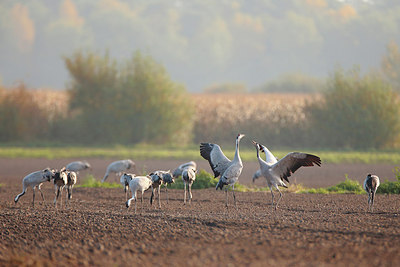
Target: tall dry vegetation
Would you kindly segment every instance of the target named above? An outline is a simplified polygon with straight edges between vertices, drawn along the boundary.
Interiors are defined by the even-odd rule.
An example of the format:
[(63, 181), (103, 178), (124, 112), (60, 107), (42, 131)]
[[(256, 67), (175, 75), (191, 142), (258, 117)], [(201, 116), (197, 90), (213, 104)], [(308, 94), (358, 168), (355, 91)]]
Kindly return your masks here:
[[(231, 144), (237, 133), (242, 132), (248, 135), (251, 139), (255, 139), (271, 147), (329, 147), (337, 149), (350, 148), (360, 149), (390, 147), (396, 145), (400, 136), (399, 123), (400, 118), (398, 96), (390, 91), (383, 91), (378, 82), (366, 88), (354, 87), (353, 76), (349, 77), (345, 74), (336, 73), (330, 82), (331, 88), (322, 95), (306, 94), (194, 94), (189, 98), (185, 98), (187, 102), (194, 104), (193, 131), (186, 131), (186, 138), (195, 143), (204, 142), (213, 142), (221, 144)], [(31, 91), (21, 87), (8, 90), (0, 90), (0, 112), (1, 142), (20, 141), (28, 142), (40, 140), (47, 141), (72, 142), (60, 132), (66, 129), (75, 129), (67, 120), (72, 120), (76, 116), (68, 110), (69, 100), (66, 92), (46, 91)], [(356, 76), (362, 80), (356, 83), (359, 87), (369, 79)], [(84, 133), (83, 129), (76, 129), (80, 133)], [(343, 86), (346, 81), (347, 87)]]
[(41, 107), (38, 102), (33, 101), (35, 93), (26, 89), (24, 85), (20, 85), (15, 88), (10, 89), (0, 88), (0, 141), (5, 142), (28, 141), (28, 142), (35, 141), (43, 137), (48, 137), (47, 132), (49, 123), (47, 110)]
[(338, 68), (327, 81), (326, 88), (320, 95), (290, 94), (269, 94), (247, 95), (216, 94), (194, 96), (196, 104), (195, 133), (195, 142), (210, 141), (219, 143), (232, 142), (233, 137), (239, 132), (243, 132), (269, 146), (288, 147), (308, 147), (342, 149), (371, 149), (392, 148), (400, 145), (400, 106), (399, 95), (377, 73), (372, 73), (362, 76), (357, 68), (355, 68), (346, 72)]
[(198, 94), (193, 96), (196, 106), (196, 110), (194, 132), (194, 142), (208, 141), (220, 143), (232, 142), (235, 136), (240, 132), (245, 133), (253, 138), (270, 145), (275, 146), (295, 146), (306, 145), (308, 141), (304, 126), (306, 120), (304, 109), (308, 102), (317, 100), (319, 95), (303, 94)]

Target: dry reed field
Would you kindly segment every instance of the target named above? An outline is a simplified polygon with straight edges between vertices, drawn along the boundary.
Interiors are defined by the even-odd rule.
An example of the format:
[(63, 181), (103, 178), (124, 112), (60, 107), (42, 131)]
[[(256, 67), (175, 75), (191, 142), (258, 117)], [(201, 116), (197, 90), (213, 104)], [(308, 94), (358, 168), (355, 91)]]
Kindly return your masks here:
[(250, 120), (263, 121), (268, 121), (274, 123), (285, 123), (280, 121), (283, 117), (288, 121), (297, 122), (305, 119), (303, 109), (307, 101), (313, 101), (319, 96), (310, 94), (293, 94), (289, 93), (281, 94), (276, 94), (270, 93), (268, 94), (193, 94), (192, 96), (196, 105), (196, 122), (202, 121), (205, 124), (214, 117), (214, 122), (219, 123), (235, 122), (238, 123)]
[(307, 103), (313, 101), (318, 101), (321, 95), (311, 94), (276, 94), (271, 93), (267, 94), (192, 94), (195, 105), (195, 111), (194, 128), (195, 142), (201, 142), (205, 140), (213, 140), (213, 142), (226, 143), (233, 136), (237, 135), (238, 130), (250, 135), (254, 138), (265, 138), (266, 135), (272, 144), (287, 144), (298, 138), (305, 119), (305, 114), (304, 109)]
[[(195, 120), (199, 128), (210, 123), (235, 124), (242, 123), (249, 120), (262, 121), (266, 121), (283, 124), (287, 122), (297, 122), (304, 120), (305, 116), (303, 111), (304, 107), (308, 101), (317, 101), (321, 96), (314, 94), (302, 94), (286, 93), (280, 94), (276, 93), (252, 94), (216, 94), (194, 93), (190, 95), (195, 105)], [(69, 98), (66, 91), (59, 91), (46, 89), (34, 90), (33, 99), (41, 108), (49, 113), (58, 113), (65, 114), (68, 109)]]
[(33, 101), (38, 104), (38, 106), (48, 114), (50, 120), (54, 118), (58, 113), (64, 117), (65, 117), (68, 110), (69, 100), (68, 95), (66, 91), (59, 91), (47, 89), (41, 89), (39, 90), (35, 90), (32, 95), (33, 97)]

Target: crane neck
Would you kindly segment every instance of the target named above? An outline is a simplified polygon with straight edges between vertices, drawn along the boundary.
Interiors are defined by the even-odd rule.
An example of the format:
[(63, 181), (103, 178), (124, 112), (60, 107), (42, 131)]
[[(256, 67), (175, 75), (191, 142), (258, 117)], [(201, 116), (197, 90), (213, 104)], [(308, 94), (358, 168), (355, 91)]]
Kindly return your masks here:
[(257, 158), (260, 164), (260, 166), (263, 165), (269, 165), (266, 163), (267, 162), (263, 160), (260, 156), (260, 152), (258, 148), (256, 148), (257, 152)]
[(242, 163), (239, 153), (239, 144), (240, 140), (238, 139), (236, 139), (236, 148), (234, 158), (235, 159), (232, 161), (236, 161)]

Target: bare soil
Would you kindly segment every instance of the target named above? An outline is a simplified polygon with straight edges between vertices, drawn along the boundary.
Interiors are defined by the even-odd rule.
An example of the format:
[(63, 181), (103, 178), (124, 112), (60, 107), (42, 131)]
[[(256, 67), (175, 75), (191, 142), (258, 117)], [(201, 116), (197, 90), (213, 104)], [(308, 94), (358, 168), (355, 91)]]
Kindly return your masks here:
[[(169, 190), (169, 204), (165, 200), (166, 194), (162, 191), (162, 209), (149, 205), (150, 192), (145, 192), (143, 205), (138, 201), (138, 213), (134, 215), (134, 207), (127, 209), (125, 205), (125, 196), (122, 189), (75, 188), (69, 208), (65, 206), (65, 191), (63, 195), (63, 206), (55, 209), (53, 204), (54, 192), (52, 184), (47, 183), (42, 186), (46, 200), (43, 204), (37, 191), (35, 208), (32, 207), (32, 191), (30, 190), (15, 205), (13, 199), (22, 190), (21, 181), (26, 174), (45, 167), (60, 168), (71, 160), (9, 159), (0, 159), (0, 259), (0, 266), (65, 266), (69, 265), (98, 266), (130, 266), (134, 265), (189, 266), (351, 266), (398, 266), (400, 259), (400, 197), (396, 195), (378, 195), (373, 213), (367, 212), (367, 195), (342, 195), (284, 194), (279, 210), (273, 211), (270, 205), (271, 193), (236, 193), (237, 209), (233, 205), (233, 198), (229, 192), (229, 207), (225, 208), (225, 193), (214, 189), (193, 190), (193, 204), (183, 206), (183, 190)], [(344, 178), (344, 173), (354, 171), (354, 179), (362, 180), (369, 171), (384, 177), (379, 171), (393, 168), (388, 165), (341, 165), (322, 168), (305, 168), (294, 175), (292, 180), (311, 186), (319, 182), (322, 186), (335, 184)], [(138, 170), (172, 169), (181, 163), (179, 161), (137, 161)], [(103, 175), (107, 164), (113, 160), (91, 159), (92, 173), (100, 179)], [(242, 183), (251, 183), (252, 173), (257, 169), (253, 162), (245, 165), (248, 169), (240, 177)], [(199, 161), (199, 166), (209, 171), (207, 164)], [(110, 181), (117, 181), (116, 177), (110, 176)], [(311, 178), (313, 172), (320, 172), (315, 177)]]

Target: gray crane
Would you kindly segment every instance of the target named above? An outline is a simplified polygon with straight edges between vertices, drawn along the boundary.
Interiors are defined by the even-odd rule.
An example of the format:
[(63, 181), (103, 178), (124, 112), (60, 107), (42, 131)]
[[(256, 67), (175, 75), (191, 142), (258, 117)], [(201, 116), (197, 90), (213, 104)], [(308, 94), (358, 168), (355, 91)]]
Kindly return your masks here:
[(375, 195), (378, 188), (380, 184), (380, 180), (378, 176), (376, 175), (368, 174), (365, 180), (364, 181), (363, 186), (364, 190), (368, 193), (368, 197), (369, 211), (373, 212), (373, 208)]
[(189, 204), (191, 204), (192, 197), (191, 188), (196, 178), (196, 171), (195, 167), (188, 165), (190, 166), (185, 167), (182, 172), (182, 178), (184, 185), (184, 204), (186, 204), (186, 194), (188, 191), (189, 199)]
[[(265, 162), (271, 165), (277, 162), (278, 160), (278, 158), (273, 155), (264, 145), (263, 148), (266, 158)], [(256, 179), (257, 179), (264, 176), (262, 175), (261, 170), (261, 169), (258, 169), (254, 174), (252, 178), (252, 182), (254, 183)]]
[(83, 170), (90, 169), (91, 169), (91, 165), (86, 161), (76, 161), (72, 162), (65, 166), (67, 171), (72, 171), (76, 173), (80, 173), (78, 172)]
[[(239, 134), (236, 138), (236, 147), (234, 159), (232, 161), (227, 158), (222, 151), (219, 145), (210, 143), (200, 143), (200, 152), (201, 156), (209, 162), (210, 166), (213, 171), (215, 177), (221, 176), (215, 190), (221, 189), (222, 191), (224, 185), (228, 185), (231, 186), (235, 206), (236, 208), (236, 199), (234, 191), (234, 186), (236, 182), (237, 182), (242, 171), (243, 165), (239, 153), (239, 145), (240, 141), (244, 136), (244, 134)], [(225, 188), (226, 198), (226, 207), (228, 207), (228, 192), (227, 194), (228, 187)]]
[(183, 170), (188, 167), (191, 167), (196, 170), (197, 168), (197, 164), (193, 161), (189, 161), (191, 162), (187, 162), (180, 165), (173, 171), (173, 174), (172, 172), (174, 178), (177, 178), (182, 175)]
[[(317, 156), (309, 154), (297, 152), (293, 152), (289, 153), (284, 157), (280, 160), (273, 163), (265, 161), (260, 157), (259, 151), (263, 152), (267, 154), (267, 161), (271, 156), (274, 158), (272, 154), (266, 147), (252, 140), (257, 152), (257, 156), (260, 166), (261, 174), (266, 178), (268, 187), (271, 191), (272, 197), (272, 207), (276, 210), (280, 201), (282, 197), (282, 193), (278, 186), (287, 187), (284, 181), (289, 182), (288, 177), (302, 166), (314, 166), (314, 164), (321, 166), (321, 159)], [(274, 195), (272, 187), (275, 187), (278, 191), (280, 195), (278, 200), (274, 206)]]
[(103, 178), (101, 182), (103, 183), (108, 177), (110, 173), (114, 173), (119, 176), (123, 175), (121, 174), (132, 168), (133, 169), (135, 168), (135, 164), (132, 160), (128, 159), (124, 160), (122, 160), (113, 162), (109, 164), (106, 170), (105, 176)]

